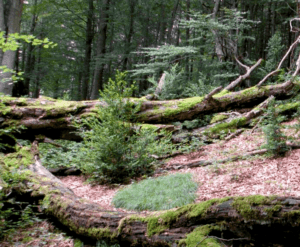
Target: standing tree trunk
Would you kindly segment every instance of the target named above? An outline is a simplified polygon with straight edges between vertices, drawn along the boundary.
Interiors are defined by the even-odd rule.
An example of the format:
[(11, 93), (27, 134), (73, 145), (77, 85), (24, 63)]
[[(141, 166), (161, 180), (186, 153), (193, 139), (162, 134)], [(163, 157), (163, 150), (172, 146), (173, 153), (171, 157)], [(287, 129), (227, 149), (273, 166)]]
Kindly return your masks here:
[(36, 70), (36, 74), (35, 83), (33, 91), (33, 93), (32, 97), (35, 98), (39, 98), (40, 88), (40, 83), (41, 67), (41, 54), (42, 46), (39, 46), (38, 51), (38, 56), (36, 66), (35, 65)]
[[(186, 19), (188, 23), (190, 20), (190, 0), (186, 0)], [(190, 80), (190, 76), (189, 63), (189, 58), (186, 58), (185, 72), (187, 76), (188, 80)], [(190, 29), (188, 26), (186, 29), (186, 45), (189, 45), (190, 33)]]
[(99, 33), (96, 45), (97, 46), (96, 57), (96, 66), (95, 66), (93, 82), (92, 88), (91, 99), (97, 99), (99, 95), (99, 90), (103, 90), (103, 79), (104, 65), (104, 61), (103, 61), (106, 51), (107, 28), (108, 25), (109, 13), (108, 14), (109, 8), (110, 0), (103, 0), (103, 2), (99, 0), (99, 5), (101, 6), (100, 17), (97, 24)]
[[(34, 70), (34, 63), (35, 61), (33, 53), (34, 47), (32, 43), (30, 43), (28, 44), (27, 55), (26, 59), (25, 68), (24, 81), (17, 84), (15, 86), (19, 88), (18, 93), (18, 95), (13, 95), (17, 97), (28, 95), (29, 95), (29, 89), (31, 77), (31, 75)], [(34, 3), (33, 10), (32, 21), (30, 31), (30, 35), (33, 35), (36, 27), (37, 19), (38, 21), (37, 10), (37, 0), (35, 0)]]
[[(4, 17), (3, 19), (4, 15), (4, 7), (3, 0), (0, 0), (0, 32), (3, 31), (5, 32), (6, 28), (5, 27)], [(4, 54), (2, 50), (0, 48), (0, 64), (2, 64), (2, 62), (3, 54)]]
[(86, 100), (88, 96), (88, 90), (90, 71), (90, 65), (92, 48), (92, 44), (94, 35), (93, 24), (93, 19), (94, 11), (93, 0), (89, 0), (89, 8), (87, 16), (86, 29), (86, 35), (85, 54), (84, 67), (83, 72), (81, 90), (82, 90), (81, 97), (82, 100)]
[[(14, 33), (19, 33), (20, 29), (20, 24), (22, 13), (23, 4), (23, 0), (10, 0), (6, 1), (0, 0), (0, 25), (1, 30), (5, 31), (5, 35), (7, 36)], [(0, 92), (8, 95), (12, 95), (13, 83), (11, 78), (12, 72), (0, 73)], [(16, 51), (7, 50), (2, 56), (1, 66), (5, 66), (9, 69), (14, 69), (15, 61), (15, 55)]]
[[(170, 45), (172, 42), (172, 32), (174, 24), (175, 19), (177, 12), (180, 0), (177, 0), (175, 3), (172, 13), (172, 17), (171, 18), (169, 27), (167, 37), (167, 41)], [(188, 3), (187, 4), (188, 6)]]
[(124, 71), (128, 69), (128, 59), (130, 52), (130, 48), (132, 37), (134, 33), (134, 28), (135, 4), (136, 4), (134, 0), (128, 0), (128, 3), (130, 8), (129, 12), (130, 16), (129, 29), (128, 35), (126, 35), (125, 46), (125, 52), (124, 56), (125, 56), (123, 63), (123, 67), (122, 70)]
[[(214, 30), (212, 30), (213, 33), (215, 37), (215, 51), (218, 58), (220, 62), (222, 62), (224, 58), (224, 53), (222, 49), (222, 41), (218, 34), (218, 32)], [(212, 15), (212, 17), (216, 22), (217, 20), (217, 13), (219, 10), (220, 4), (220, 0), (215, 0), (215, 3)]]

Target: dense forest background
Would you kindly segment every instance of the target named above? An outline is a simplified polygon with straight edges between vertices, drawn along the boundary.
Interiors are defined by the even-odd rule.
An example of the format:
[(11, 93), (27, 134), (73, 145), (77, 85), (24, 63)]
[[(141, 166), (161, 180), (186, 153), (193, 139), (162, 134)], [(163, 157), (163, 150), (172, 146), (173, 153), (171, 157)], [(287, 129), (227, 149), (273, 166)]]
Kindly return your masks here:
[[(23, 10), (20, 29), (21, 34), (32, 35), (41, 40), (48, 39), (58, 45), (49, 49), (42, 49), (48, 45), (36, 45), (19, 40), (19, 46), (15, 53), (14, 71), (23, 73), (23, 80), (16, 81), (12, 95), (19, 96), (38, 97), (42, 95), (70, 100), (97, 99), (104, 84), (116, 74), (116, 70), (128, 71), (127, 81), (131, 82), (136, 81), (138, 87), (134, 96), (139, 96), (153, 92), (162, 74), (166, 72), (166, 82), (161, 97), (167, 99), (202, 95), (209, 92), (213, 86), (227, 85), (245, 70), (236, 62), (235, 57), (247, 65), (252, 65), (260, 58), (264, 59), (261, 67), (244, 83), (243, 87), (254, 85), (265, 75), (276, 67), (281, 57), (295, 39), (298, 31), (290, 32), (289, 20), (297, 16), (297, 1), (293, 0), (173, 0), (160, 1), (156, 0), (90, 0), (86, 1), (78, 0), (31, 0), (23, 2)], [(280, 76), (289, 71), (295, 55), (291, 54), (284, 64), (285, 69)], [(9, 1), (1, 1), (4, 9), (9, 7)]]

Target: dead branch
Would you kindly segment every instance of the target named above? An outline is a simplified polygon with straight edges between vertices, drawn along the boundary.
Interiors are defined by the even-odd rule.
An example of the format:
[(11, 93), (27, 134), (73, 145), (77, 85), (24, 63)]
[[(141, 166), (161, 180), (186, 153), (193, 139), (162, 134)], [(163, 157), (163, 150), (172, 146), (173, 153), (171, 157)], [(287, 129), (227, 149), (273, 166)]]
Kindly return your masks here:
[(242, 67), (246, 69), (246, 73), (244, 75), (240, 75), (237, 79), (231, 82), (225, 89), (226, 90), (231, 91), (236, 87), (243, 81), (248, 78), (254, 69), (259, 66), (262, 61), (262, 59), (259, 59), (256, 63), (256, 64), (251, 67), (251, 68), (243, 64), (235, 57), (236, 60)]
[(300, 36), (298, 36), (295, 42), (291, 45), (286, 53), (280, 62), (277, 68), (273, 71), (266, 75), (257, 85), (257, 87), (261, 87), (263, 83), (264, 83), (268, 80), (267, 79), (276, 74), (279, 73), (280, 70), (283, 63), (292, 50), (297, 46), (300, 41)]
[(155, 94), (158, 95), (160, 94), (164, 85), (165, 81), (166, 73), (164, 72), (161, 77), (159, 81), (158, 85), (155, 91)]
[(216, 88), (208, 94), (206, 96), (204, 100), (210, 101), (212, 98), (212, 96), (220, 92), (223, 88), (221, 85), (220, 87)]
[(244, 131), (245, 130), (241, 129), (239, 130), (238, 130), (227, 137), (226, 136), (225, 141), (228, 141), (236, 137)]

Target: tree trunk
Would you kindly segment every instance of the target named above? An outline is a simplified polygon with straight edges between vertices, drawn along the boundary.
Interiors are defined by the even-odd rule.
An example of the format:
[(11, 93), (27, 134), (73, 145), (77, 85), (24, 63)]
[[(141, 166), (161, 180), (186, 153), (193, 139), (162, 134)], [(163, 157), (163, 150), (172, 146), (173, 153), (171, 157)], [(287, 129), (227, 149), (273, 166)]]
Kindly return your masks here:
[[(294, 223), (299, 221), (300, 198), (272, 196), (268, 197), (257, 195), (242, 197), (230, 197), (219, 199), (214, 199), (165, 211), (149, 213), (123, 213), (116, 211), (105, 211), (100, 206), (78, 197), (58, 179), (43, 167), (38, 157), (36, 142), (34, 142), (30, 151), (24, 147), (21, 152), (7, 155), (8, 161), (13, 157), (22, 163), (26, 153), (26, 160), (28, 164), (27, 168), (20, 168), (20, 174), (30, 169), (31, 173), (24, 173), (24, 179), (17, 188), (18, 193), (23, 194), (23, 198), (40, 201), (43, 212), (47, 215), (53, 217), (76, 234), (92, 239), (105, 241), (109, 243), (117, 243), (121, 246), (195, 246), (200, 243), (207, 245), (221, 246), (225, 242), (230, 246), (272, 246), (276, 244), (287, 246), (294, 246), (300, 243), (299, 230), (299, 224)], [(1, 169), (9, 169), (4, 159), (0, 164)], [(5, 188), (5, 181), (0, 183), (0, 190)]]
[[(291, 80), (281, 84), (269, 86), (254, 87), (236, 92), (229, 92), (223, 91), (218, 94), (216, 90), (204, 97), (197, 97), (184, 99), (164, 101), (149, 101), (144, 98), (140, 100), (131, 99), (138, 104), (142, 101), (140, 111), (137, 115), (137, 121), (146, 123), (159, 124), (203, 118), (206, 115), (211, 115), (215, 113), (230, 111), (238, 111), (255, 107), (270, 96), (283, 99), (292, 96), (288, 93), (295, 89), (295, 85)], [(0, 98), (0, 102), (4, 103), (7, 106), (0, 113), (0, 129), (13, 123), (24, 126), (28, 129), (22, 130), (22, 138), (29, 139), (33, 139), (35, 135), (41, 134), (53, 138), (76, 140), (82, 140), (79, 136), (72, 133), (76, 129), (72, 124), (74, 117), (79, 118), (86, 117), (91, 115), (98, 116), (95, 112), (95, 108), (100, 107), (105, 107), (105, 103), (97, 101), (87, 101), (77, 102), (67, 101), (63, 103), (50, 98), (30, 99)], [(240, 115), (239, 126), (247, 125), (246, 116)], [(56, 130), (49, 132), (49, 128)], [(51, 110), (48, 109), (51, 105)]]
[(36, 76), (33, 90), (32, 95), (33, 98), (39, 98), (40, 90), (40, 85), (41, 69), (41, 54), (42, 46), (39, 46), (38, 51), (38, 57), (37, 62), (35, 66), (36, 70)]
[(110, 7), (110, 0), (103, 0), (103, 4), (101, 6), (101, 0), (99, 0), (100, 2), (101, 9), (100, 13), (100, 17), (97, 24), (99, 32), (97, 41), (96, 45), (97, 47), (96, 64), (94, 72), (94, 75), (92, 88), (91, 99), (97, 99), (99, 96), (99, 90), (103, 90), (103, 79), (104, 65), (104, 61), (103, 61), (106, 51), (107, 28), (108, 24), (109, 14), (108, 12)]
[(172, 13), (172, 14), (168, 30), (167, 39), (168, 44), (171, 44), (172, 42), (172, 34), (174, 23), (176, 16), (180, 0), (177, 0), (175, 3)]
[(130, 19), (129, 22), (129, 30), (127, 35), (125, 35), (125, 52), (124, 57), (122, 70), (124, 71), (128, 69), (128, 66), (129, 56), (131, 48), (130, 49), (132, 37), (134, 33), (134, 24), (135, 10), (135, 6), (136, 2), (132, 0), (128, 0), (129, 10)]
[[(5, 35), (7, 35), (20, 32), (20, 24), (22, 12), (23, 4), (23, 0), (8, 0), (5, 5), (3, 1), (4, 0), (0, 0), (0, 11), (4, 10), (4, 14), (0, 14), (0, 25), (4, 25), (5, 31)], [(12, 95), (13, 86), (13, 82), (11, 78), (12, 74), (10, 71), (6, 73), (0, 73), (0, 92), (8, 95)], [(15, 55), (16, 51), (9, 50), (3, 53), (1, 65), (3, 66), (7, 66), (8, 69), (14, 69), (15, 61)], [(0, 26), (1, 30), (3, 27)]]
[(92, 49), (92, 44), (94, 35), (93, 24), (93, 19), (94, 11), (93, 0), (89, 0), (89, 7), (87, 16), (86, 29), (85, 57), (84, 64), (82, 80), (81, 89), (82, 89), (81, 94), (81, 100), (87, 100), (88, 98), (88, 89), (90, 74), (90, 65)]
[[(25, 66), (24, 77), (23, 85), (22, 90), (18, 90), (19, 92), (19, 94), (14, 96), (17, 96), (15, 97), (25, 96), (29, 96), (29, 90), (32, 73), (34, 70), (34, 63), (35, 61), (33, 53), (34, 47), (32, 43), (29, 43), (28, 46)], [(34, 8), (31, 25), (30, 31), (30, 35), (33, 35), (35, 30), (38, 18), (37, 13), (37, 0), (35, 0), (33, 8)]]

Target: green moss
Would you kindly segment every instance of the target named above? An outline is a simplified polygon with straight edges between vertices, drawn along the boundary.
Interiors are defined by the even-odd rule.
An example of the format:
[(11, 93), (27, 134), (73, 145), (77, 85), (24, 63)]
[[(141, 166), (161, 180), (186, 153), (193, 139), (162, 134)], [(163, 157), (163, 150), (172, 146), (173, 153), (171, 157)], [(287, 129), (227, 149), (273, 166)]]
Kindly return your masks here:
[(0, 115), (4, 116), (11, 112), (12, 108), (13, 107), (8, 106), (4, 106), (6, 105), (0, 103), (0, 112), (1, 114)]
[(264, 208), (265, 213), (266, 212), (269, 217), (272, 217), (274, 213), (275, 213), (281, 210), (282, 209), (282, 205), (274, 205), (276, 206), (267, 207), (269, 208)]
[(203, 101), (204, 97), (191, 97), (193, 98), (189, 98), (177, 100), (171, 100), (166, 103), (162, 106), (158, 108), (156, 107), (158, 106), (153, 106), (152, 110), (145, 113), (139, 115), (139, 119), (140, 121), (147, 120), (149, 116), (161, 114), (163, 118), (163, 116), (170, 116), (175, 115), (183, 111), (186, 111), (190, 109)]
[(292, 218), (293, 220), (293, 222), (296, 223), (300, 224), (300, 210), (293, 210), (288, 212), (287, 212), (282, 215), (283, 217), (287, 217), (290, 222)]
[(229, 91), (224, 89), (224, 90), (221, 91), (217, 94), (213, 95), (213, 98), (219, 98), (224, 96), (225, 95), (232, 93), (232, 92)]
[(214, 199), (207, 201), (195, 204), (190, 204), (179, 208), (175, 210), (170, 210), (165, 212), (158, 216), (152, 216), (143, 218), (136, 216), (129, 217), (123, 220), (118, 229), (119, 232), (121, 232), (122, 227), (127, 223), (134, 220), (136, 221), (147, 222), (147, 236), (151, 236), (162, 232), (169, 228), (170, 228), (171, 224), (176, 222), (181, 216), (189, 218), (196, 217), (204, 217), (210, 208), (211, 206), (222, 203), (230, 199), (229, 197), (218, 199)]
[(300, 102), (295, 102), (291, 103), (281, 104), (277, 106), (276, 107), (276, 111), (280, 113), (282, 113), (286, 111), (293, 110), (297, 110), (300, 106)]
[(151, 218), (147, 218), (147, 223), (148, 221), (147, 228), (147, 234), (149, 237), (155, 234), (157, 234), (164, 231), (165, 230), (169, 228), (169, 222), (166, 222), (162, 219), (164, 218), (153, 217), (149, 217)]
[(167, 116), (175, 115), (178, 113), (183, 112), (181, 111), (186, 111), (190, 109), (196, 105), (202, 102), (204, 98), (205, 97), (193, 97), (191, 98), (183, 99), (178, 102), (177, 104), (177, 108), (170, 108), (172, 107), (167, 108), (164, 112), (166, 117)]
[[(220, 230), (219, 226), (205, 225), (198, 227), (191, 232), (191, 233), (187, 235), (185, 239), (179, 241), (179, 246), (193, 247), (198, 246), (203, 246), (218, 247), (223, 246), (217, 242), (217, 240), (210, 238), (206, 238), (212, 230)], [(198, 243), (202, 242), (201, 243), (201, 244)]]
[(277, 196), (272, 196), (270, 197), (258, 195), (254, 195), (252, 196), (242, 197), (238, 197), (234, 198), (234, 200), (232, 204), (232, 207), (236, 209), (246, 220), (248, 219), (252, 219), (259, 215), (260, 214), (259, 210), (255, 209), (253, 209), (253, 206), (266, 205), (264, 204), (271, 203), (276, 197)]
[(34, 163), (35, 162), (34, 159), (33, 155), (31, 154), (30, 147), (27, 146), (17, 150), (17, 152), (6, 155), (2, 161), (4, 162), (4, 163), (8, 168), (13, 167), (18, 168), (22, 166), (24, 166), (26, 167)]
[(224, 197), (226, 198), (217, 199), (213, 199), (196, 204), (191, 204), (186, 206), (185, 205), (186, 209), (183, 209), (188, 212), (187, 216), (189, 217), (187, 218), (197, 217), (199, 216), (204, 217), (209, 209), (210, 209), (210, 207), (216, 204), (220, 204), (229, 200), (231, 198), (229, 197)]
[(151, 124), (137, 124), (140, 126), (144, 129), (153, 130), (157, 130), (159, 127), (155, 125)]
[(210, 128), (205, 131), (205, 134), (209, 135), (212, 134), (217, 134), (224, 130), (226, 131), (227, 130), (235, 129), (239, 127), (243, 126), (247, 123), (247, 119), (244, 117), (240, 117), (242, 118), (238, 118), (231, 120), (233, 121), (222, 123), (216, 124), (216, 125)]
[(214, 115), (210, 122), (210, 124), (212, 124), (223, 120), (228, 118), (228, 116), (223, 114), (217, 114), (215, 115)]
[[(111, 238), (116, 235), (108, 228), (92, 228), (88, 229), (88, 235), (91, 237), (98, 239), (106, 238), (111, 239)], [(79, 228), (78, 231), (80, 232), (84, 232), (87, 230), (84, 228)]]
[(240, 97), (249, 96), (255, 95), (259, 93), (265, 93), (269, 91), (271, 87), (272, 86), (266, 85), (268, 86), (258, 87), (254, 86), (250, 88), (248, 88), (244, 90), (240, 91), (240, 93), (238, 93), (242, 96)]

